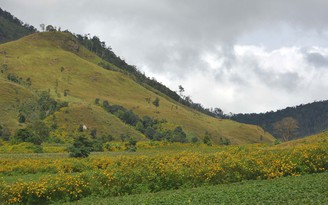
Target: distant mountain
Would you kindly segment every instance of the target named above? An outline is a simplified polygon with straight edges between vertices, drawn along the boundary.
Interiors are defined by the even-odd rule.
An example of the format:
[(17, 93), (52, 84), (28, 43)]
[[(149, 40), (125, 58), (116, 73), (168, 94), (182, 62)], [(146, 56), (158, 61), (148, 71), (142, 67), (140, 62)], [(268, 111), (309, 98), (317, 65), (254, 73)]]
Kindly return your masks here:
[(33, 26), (26, 24), (12, 15), (8, 12), (3, 10), (0, 7), (0, 43), (8, 42), (14, 40), (16, 40), (22, 37), (36, 32), (37, 31)]
[(232, 116), (231, 119), (239, 122), (261, 126), (265, 130), (269, 132), (273, 135), (279, 138), (281, 137), (275, 130), (273, 124), (287, 117), (291, 117), (297, 120), (299, 127), (294, 137), (295, 139), (310, 135), (316, 134), (326, 130), (328, 130), (328, 101), (321, 101), (293, 107), (289, 107), (285, 109), (279, 110), (275, 112), (271, 111), (271, 112), (256, 114), (255, 113), (249, 114), (237, 114)]

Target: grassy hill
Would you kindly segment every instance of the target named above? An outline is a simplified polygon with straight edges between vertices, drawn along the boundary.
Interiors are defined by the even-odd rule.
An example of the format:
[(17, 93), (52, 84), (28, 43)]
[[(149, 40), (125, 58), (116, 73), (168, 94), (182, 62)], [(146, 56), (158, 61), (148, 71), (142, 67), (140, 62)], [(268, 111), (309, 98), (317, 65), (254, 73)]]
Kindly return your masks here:
[[(130, 109), (140, 117), (147, 116), (166, 121), (162, 126), (167, 129), (171, 129), (180, 125), (189, 137), (198, 136), (201, 140), (207, 130), (210, 134), (214, 143), (218, 142), (220, 137), (229, 139), (232, 144), (240, 144), (261, 142), (270, 143), (275, 139), (268, 133), (263, 131), (260, 127), (253, 125), (248, 125), (229, 120), (223, 120), (211, 117), (180, 104), (154, 89), (148, 89), (140, 85), (127, 75), (114, 70), (120, 69), (112, 65), (113, 70), (107, 70), (97, 65), (103, 60), (79, 44), (71, 34), (59, 32), (45, 32), (30, 35), (18, 40), (0, 45), (1, 61), (3, 62), (1, 68), (1, 78), (0, 101), (0, 123), (9, 127), (13, 131), (27, 123), (20, 124), (16, 121), (22, 101), (31, 100), (42, 91), (49, 91), (51, 96), (58, 101), (64, 101), (69, 103), (68, 108), (63, 108), (48, 116), (45, 121), (49, 123), (56, 121), (58, 129), (72, 134), (79, 124), (84, 124), (89, 128), (97, 128), (98, 133), (112, 134), (116, 139), (121, 134), (127, 132), (141, 140), (146, 139), (144, 135), (136, 130), (131, 126), (125, 124), (112, 114), (108, 113), (95, 103), (96, 98), (100, 99), (100, 104), (106, 99), (111, 105), (115, 104)], [(157, 97), (160, 101), (158, 108), (145, 100), (149, 97), (152, 101)], [(8, 75), (15, 76), (15, 80), (8, 80)], [(11, 90), (15, 90), (12, 94), (7, 93)]]

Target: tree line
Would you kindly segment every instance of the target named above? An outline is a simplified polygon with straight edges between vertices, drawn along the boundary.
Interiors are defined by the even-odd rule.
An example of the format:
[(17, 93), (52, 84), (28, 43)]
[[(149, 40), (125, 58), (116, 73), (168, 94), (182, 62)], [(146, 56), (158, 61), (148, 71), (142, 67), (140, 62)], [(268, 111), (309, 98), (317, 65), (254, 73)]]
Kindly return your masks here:
[[(328, 129), (328, 101), (319, 101), (307, 104), (303, 104), (293, 107), (288, 107), (284, 109), (275, 112), (271, 111), (270, 112), (255, 114), (257, 113), (245, 114), (236, 114), (229, 117), (233, 120), (244, 123), (258, 125), (262, 127), (266, 131), (281, 139), (285, 138), (278, 130), (282, 128), (277, 129), (278, 122), (280, 122), (286, 118), (292, 118), (297, 122), (291, 124), (297, 124), (297, 129), (295, 129), (296, 132), (289, 138), (292, 139), (299, 138), (310, 135), (322, 132)], [(283, 122), (286, 124), (290, 124), (291, 120)]]
[(27, 35), (37, 32), (37, 29), (31, 25), (28, 24), (23, 22), (8, 12), (3, 10), (0, 7), (0, 43), (2, 43), (18, 39)]

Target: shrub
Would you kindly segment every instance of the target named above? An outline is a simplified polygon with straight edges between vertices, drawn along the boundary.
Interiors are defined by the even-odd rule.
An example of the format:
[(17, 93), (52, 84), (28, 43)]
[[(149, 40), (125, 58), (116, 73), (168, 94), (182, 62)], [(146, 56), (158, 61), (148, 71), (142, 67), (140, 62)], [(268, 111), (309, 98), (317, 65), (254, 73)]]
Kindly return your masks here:
[(70, 154), (70, 157), (81, 158), (83, 158), (88, 157), (93, 148), (93, 144), (92, 143), (89, 139), (82, 135), (76, 137), (72, 145), (73, 146), (68, 147), (68, 150)]
[(132, 136), (126, 144), (125, 143), (126, 151), (135, 152), (137, 149), (137, 145), (136, 147), (137, 143), (137, 140), (134, 138)]
[(24, 129), (18, 129), (12, 139), (13, 144), (14, 143), (25, 142), (30, 142), (34, 144), (39, 145), (42, 143), (42, 139), (30, 129), (26, 128), (22, 128)]

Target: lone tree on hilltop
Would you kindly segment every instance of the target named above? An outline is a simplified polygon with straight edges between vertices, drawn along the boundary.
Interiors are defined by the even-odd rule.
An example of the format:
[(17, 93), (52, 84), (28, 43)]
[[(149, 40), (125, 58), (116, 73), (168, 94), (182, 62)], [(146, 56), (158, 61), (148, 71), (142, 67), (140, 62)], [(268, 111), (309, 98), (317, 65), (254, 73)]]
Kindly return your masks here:
[(182, 86), (183, 85), (179, 85), (178, 89), (179, 87), (179, 93), (180, 97), (184, 98), (183, 97), (183, 94), (185, 90)]

